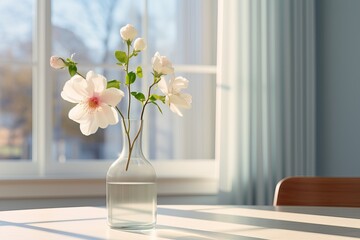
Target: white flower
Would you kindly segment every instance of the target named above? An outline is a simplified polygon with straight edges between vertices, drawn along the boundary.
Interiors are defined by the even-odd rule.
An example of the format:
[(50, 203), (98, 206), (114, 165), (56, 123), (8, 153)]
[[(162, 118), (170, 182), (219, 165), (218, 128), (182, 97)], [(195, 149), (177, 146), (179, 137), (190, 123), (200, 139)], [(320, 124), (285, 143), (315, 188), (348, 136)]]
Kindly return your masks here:
[(53, 55), (50, 59), (50, 66), (54, 68), (55, 69), (61, 69), (65, 67), (66, 67), (65, 61), (60, 57), (54, 56)]
[(162, 56), (158, 53), (157, 51), (152, 59), (152, 63), (153, 69), (156, 73), (165, 75), (174, 73), (174, 69), (171, 62), (170, 61), (166, 56)]
[(129, 41), (127, 40), (133, 41), (133, 40), (137, 34), (137, 32), (134, 26), (130, 24), (127, 24), (127, 25), (121, 28), (120, 30), (120, 34), (122, 38), (125, 41)]
[(98, 128), (105, 128), (110, 124), (116, 124), (118, 121), (118, 117), (117, 112), (114, 107), (120, 102), (124, 95), (124, 94), (121, 90), (114, 88), (110, 88), (106, 89), (107, 85), (107, 80), (101, 75), (97, 74), (90, 70), (86, 75), (86, 79), (78, 75), (73, 76), (72, 78), (65, 83), (61, 96), (63, 99), (73, 103), (77, 103), (77, 105), (70, 110), (68, 114), (69, 118), (80, 124), (80, 129), (83, 134), (87, 136), (96, 132)]
[(147, 46), (145, 40), (142, 38), (137, 38), (134, 42), (134, 50), (138, 51), (142, 51), (142, 50), (146, 49)]
[(164, 78), (161, 78), (161, 79), (158, 84), (159, 89), (165, 94), (165, 104), (169, 105), (171, 111), (178, 114), (179, 116), (183, 116), (179, 109), (179, 108), (183, 108), (187, 109), (191, 108), (192, 96), (188, 94), (182, 93), (180, 93), (181, 90), (187, 88), (188, 86), (188, 80), (182, 77), (177, 77), (170, 80), (170, 81), (168, 85)]

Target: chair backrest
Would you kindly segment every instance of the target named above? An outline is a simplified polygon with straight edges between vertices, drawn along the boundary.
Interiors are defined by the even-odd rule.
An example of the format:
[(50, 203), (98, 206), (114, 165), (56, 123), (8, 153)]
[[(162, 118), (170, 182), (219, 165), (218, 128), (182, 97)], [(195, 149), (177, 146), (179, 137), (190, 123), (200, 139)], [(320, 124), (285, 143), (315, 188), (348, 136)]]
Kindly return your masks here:
[(292, 206), (325, 206), (348, 207), (360, 207), (360, 177), (356, 178), (338, 177), (290, 177), (282, 180), (277, 184), (275, 192), (274, 201), (275, 206), (287, 205)]

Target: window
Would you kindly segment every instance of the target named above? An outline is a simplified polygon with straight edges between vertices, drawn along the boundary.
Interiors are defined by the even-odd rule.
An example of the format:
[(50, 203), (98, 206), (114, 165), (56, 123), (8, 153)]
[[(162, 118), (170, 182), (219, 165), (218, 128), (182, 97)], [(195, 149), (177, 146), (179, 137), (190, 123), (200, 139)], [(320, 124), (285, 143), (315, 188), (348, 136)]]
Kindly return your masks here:
[[(104, 177), (108, 167), (116, 157), (121, 148), (121, 136), (119, 123), (88, 137), (82, 135), (78, 124), (68, 119), (67, 114), (72, 105), (68, 104), (60, 98), (61, 89), (69, 76), (66, 71), (54, 71), (48, 67), (48, 59), (52, 54), (67, 57), (75, 52), (75, 59), (79, 64), (79, 71), (85, 73), (92, 69), (110, 79), (123, 77), (121, 71), (117, 68), (113, 54), (116, 49), (125, 49), (119, 35), (119, 28), (130, 22), (138, 29), (138, 34), (147, 40), (148, 49), (137, 58), (137, 64), (141, 64), (148, 75), (144, 79), (150, 78), (151, 58), (156, 51), (169, 57), (173, 62), (177, 76), (182, 75), (190, 80), (189, 92), (193, 95), (193, 109), (185, 111), (182, 119), (163, 107), (163, 116), (154, 108), (148, 108), (145, 118), (146, 124), (143, 141), (145, 154), (156, 167), (159, 177), (198, 177), (211, 178), (215, 177), (215, 166), (216, 46), (217, 4), (215, 0), (145, 0), (141, 1), (123, 0), (92, 1), (80, 0), (24, 0), (21, 6), (8, 0), (0, 2), (0, 13), (4, 16), (0, 20), (1, 30), (6, 38), (0, 44), (0, 69), (2, 78), (0, 92), (0, 144), (0, 172), (5, 176), (77, 178), (82, 177)], [(17, 28), (11, 27), (16, 23)]]
[(34, 18), (34, 1), (29, 0), (20, 5), (10, 0), (0, 1), (0, 9), (1, 13), (0, 24), (0, 33), (1, 37), (0, 46), (0, 73), (1, 77), (0, 86), (0, 159), (17, 161), (21, 160), (26, 161), (31, 161), (32, 155), (32, 74), (36, 64), (32, 54), (33, 48), (32, 44), (33, 28), (32, 21)]

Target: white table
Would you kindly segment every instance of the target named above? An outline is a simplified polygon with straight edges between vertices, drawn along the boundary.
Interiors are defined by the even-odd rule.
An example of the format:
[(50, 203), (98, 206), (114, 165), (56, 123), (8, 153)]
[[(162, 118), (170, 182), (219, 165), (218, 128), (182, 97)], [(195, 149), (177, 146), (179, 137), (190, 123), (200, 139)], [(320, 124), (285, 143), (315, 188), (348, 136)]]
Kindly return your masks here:
[(0, 212), (0, 240), (57, 240), (91, 239), (95, 240), (108, 239), (135, 240), (150, 239), (204, 240), (209, 239), (215, 240), (240, 239), (254, 239), (315, 240), (323, 240), (360, 239), (360, 208), (333, 208), (311, 207), (277, 207), (265, 206), (261, 207), (201, 205), (159, 205), (158, 210), (158, 220), (156, 229), (149, 231), (128, 232), (111, 229), (106, 224), (106, 209), (102, 207), (83, 207), (22, 210), (6, 211)]

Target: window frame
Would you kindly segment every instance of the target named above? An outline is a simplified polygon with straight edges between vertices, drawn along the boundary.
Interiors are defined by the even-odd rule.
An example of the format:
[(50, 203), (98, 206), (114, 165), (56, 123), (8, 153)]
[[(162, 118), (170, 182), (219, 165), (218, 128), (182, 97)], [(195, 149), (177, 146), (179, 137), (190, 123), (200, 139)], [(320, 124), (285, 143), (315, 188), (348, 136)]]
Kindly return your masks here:
[[(53, 84), (51, 80), (51, 70), (48, 62), (51, 55), (51, 1), (43, 0), (34, 0), (36, 10), (33, 35), (33, 93), (33, 151), (32, 161), (19, 161), (15, 162), (4, 160), (0, 162), (0, 173), (2, 181), (0, 181), (0, 198), (17, 197), (55, 197), (59, 192), (50, 190), (54, 187), (62, 186), (61, 191), (62, 196), (99, 196), (105, 194), (104, 182), (107, 170), (113, 161), (90, 161), (83, 160), (63, 163), (52, 160), (52, 147), (47, 144), (52, 142), (52, 110), (51, 106), (52, 92), (45, 89), (53, 89)], [(177, 160), (166, 161), (158, 160), (152, 162), (156, 170), (158, 178), (158, 193), (166, 195), (190, 194), (194, 195), (217, 194), (218, 188), (218, 170), (217, 147), (215, 151), (215, 159)], [(217, 74), (217, 65), (178, 65), (174, 67), (179, 71), (189, 73)], [(145, 15), (142, 25), (147, 29), (147, 19)], [(74, 191), (74, 187), (82, 188), (81, 194)], [(218, 133), (218, 124), (216, 119), (215, 139)], [(88, 183), (93, 183), (97, 183), (92, 188), (86, 187)], [(27, 193), (26, 189), (35, 189), (32, 194)], [(43, 190), (38, 188), (39, 184), (44, 186)], [(147, 0), (144, 0), (145, 10), (147, 6)], [(216, 106), (215, 115), (218, 111)], [(14, 187), (11, 191), (10, 185)]]

